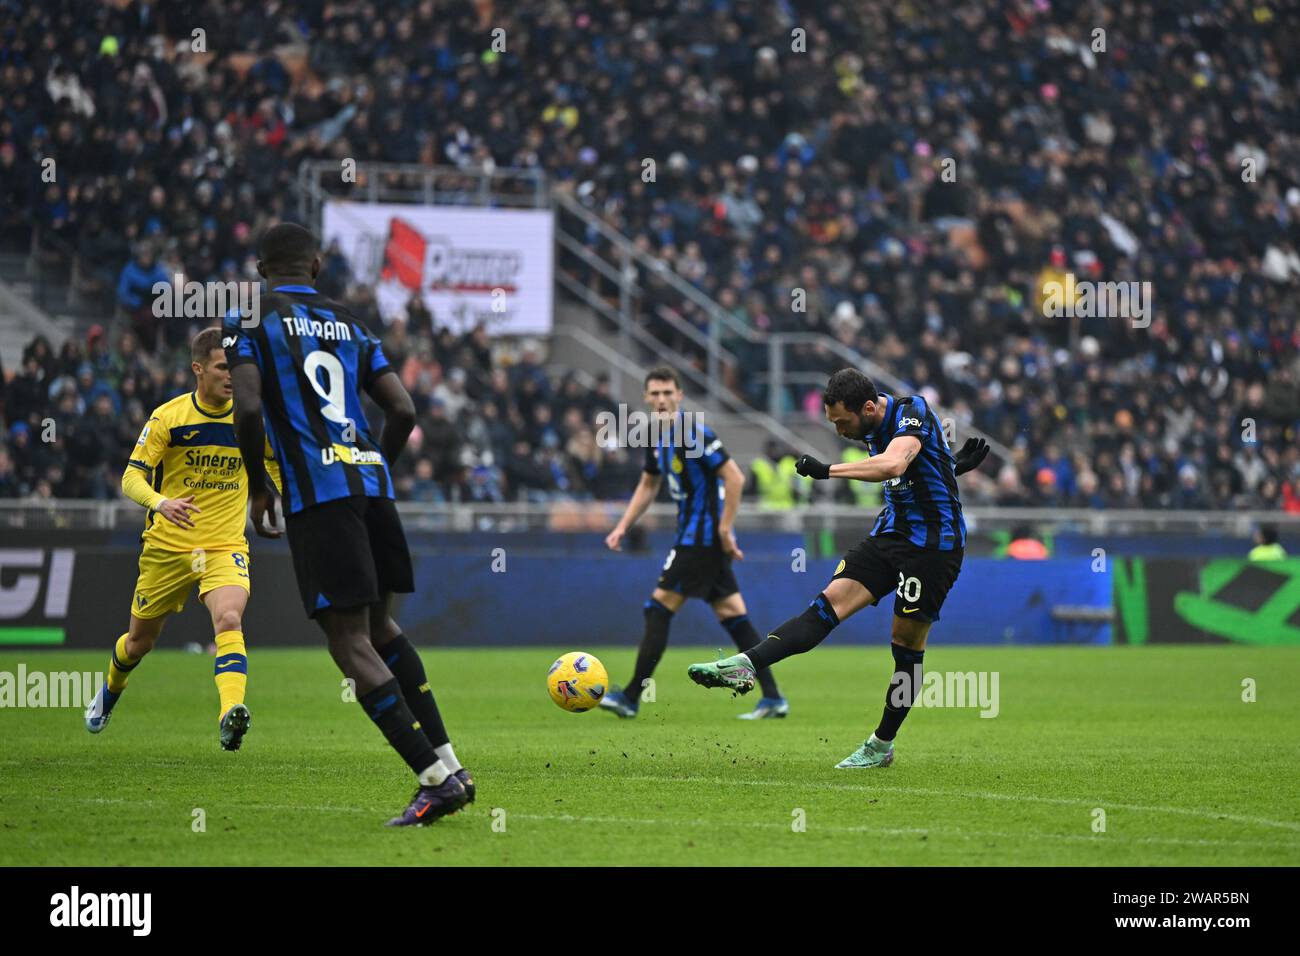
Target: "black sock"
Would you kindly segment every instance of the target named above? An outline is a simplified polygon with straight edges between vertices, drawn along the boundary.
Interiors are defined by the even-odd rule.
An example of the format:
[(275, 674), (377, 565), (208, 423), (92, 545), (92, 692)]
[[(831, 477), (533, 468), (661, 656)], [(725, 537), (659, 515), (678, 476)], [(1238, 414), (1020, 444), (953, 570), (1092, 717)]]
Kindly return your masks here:
[(902, 645), (891, 643), (895, 666), (881, 720), (874, 734), (881, 741), (893, 741), (912, 704), (921, 690), (924, 651), (910, 649)]
[(418, 776), (440, 759), (413, 715), (402, 694), (398, 681), (394, 678), (361, 696), (358, 700), (367, 714), (378, 727), (390, 744)]
[(792, 655), (809, 651), (823, 641), (840, 622), (830, 602), (824, 593), (820, 593), (802, 614), (789, 620), (771, 632), (767, 638), (751, 650), (745, 652), (757, 670), (768, 667)]
[(438, 707), (428, 683), (423, 663), (417, 651), (404, 635), (400, 635), (377, 649), (387, 665), (397, 679), (403, 696), (432, 746), (436, 748), (450, 742)]
[(651, 677), (667, 645), (669, 630), (674, 613), (652, 597), (644, 604), (645, 632), (639, 647), (633, 678), (624, 689), (624, 693), (634, 707), (638, 705), (643, 686), (643, 682)]
[[(761, 641), (748, 616), (744, 614), (719, 621), (727, 631), (740, 651), (745, 652), (757, 646)], [(756, 677), (760, 684), (763, 696), (769, 698), (781, 697), (776, 680), (769, 667), (765, 667), (756, 671)]]

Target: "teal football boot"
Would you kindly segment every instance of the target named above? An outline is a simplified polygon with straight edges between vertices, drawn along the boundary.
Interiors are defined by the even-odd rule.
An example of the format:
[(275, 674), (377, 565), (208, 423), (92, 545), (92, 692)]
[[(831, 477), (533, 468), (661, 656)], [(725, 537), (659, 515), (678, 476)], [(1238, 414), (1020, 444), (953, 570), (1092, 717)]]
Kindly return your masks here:
[(888, 767), (893, 763), (895, 754), (892, 742), (877, 741), (873, 735), (860, 748), (836, 765), (836, 769), (863, 769), (877, 767)]
[(688, 675), (692, 681), (705, 687), (716, 687), (727, 688), (740, 695), (748, 694), (755, 687), (755, 671), (747, 657), (742, 654), (737, 654), (714, 662), (693, 664), (688, 667)]

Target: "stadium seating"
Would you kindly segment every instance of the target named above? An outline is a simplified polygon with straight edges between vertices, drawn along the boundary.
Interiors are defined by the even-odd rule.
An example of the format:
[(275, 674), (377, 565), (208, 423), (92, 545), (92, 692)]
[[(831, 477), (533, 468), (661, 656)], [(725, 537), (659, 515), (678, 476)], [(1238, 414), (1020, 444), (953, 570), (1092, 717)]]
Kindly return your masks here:
[[(1175, 4), (1134, 7), (1135, 23), (1095, 23), (1087, 5), (970, 3), (960, 10), (885, 2), (772, 4), (594, 4), (576, 16), (563, 5), (287, 3), (97, 5), (54, 0), (0, 7), (6, 50), (0, 69), (0, 245), (64, 276), (79, 304), (103, 320), (56, 356), (38, 347), (6, 386), (0, 495), (111, 496), (127, 444), (152, 400), (183, 384), (185, 327), (152, 325), (138, 293), (158, 273), (212, 279), (250, 276), (252, 242), (285, 212), (297, 163), (328, 158), (544, 168), (554, 189), (571, 192), (756, 331), (819, 330), (869, 355), (1015, 449), (1015, 459), (970, 487), (969, 500), (1015, 505), (1300, 510), (1300, 255), (1300, 161), (1292, 89), (1300, 51), (1274, 39), (1295, 26), (1295, 11), (1248, 5), (1213, 7), (1194, 18)], [(623, 496), (637, 463), (592, 447), (589, 413), (607, 398), (573, 381), (550, 382), (527, 363), (497, 368), (484, 342), (454, 341), (412, 317), (384, 334), (422, 408), (418, 445), (400, 482), (406, 498)], [(1034, 289), (1069, 271), (1089, 280), (1150, 280), (1157, 308), (1149, 329), (1110, 319), (1046, 319)], [(347, 288), (338, 256), (331, 256), (321, 285), (381, 326), (364, 288)], [(766, 355), (748, 354), (737, 387), (754, 397)], [(58, 444), (35, 441), (52, 408), (68, 426)], [(505, 29), (506, 52), (491, 49), (492, 28)], [(57, 181), (42, 180), (44, 158), (56, 160)], [(643, 181), (644, 159), (657, 160), (656, 181)], [(793, 291), (802, 289), (807, 311), (791, 310)]]

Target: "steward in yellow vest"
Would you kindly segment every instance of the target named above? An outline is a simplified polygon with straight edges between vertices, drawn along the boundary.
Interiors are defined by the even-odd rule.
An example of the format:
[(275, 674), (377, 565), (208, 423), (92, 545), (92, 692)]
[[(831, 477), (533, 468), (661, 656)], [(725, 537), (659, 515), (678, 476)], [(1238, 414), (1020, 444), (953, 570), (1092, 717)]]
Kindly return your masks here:
[[(843, 482), (852, 494), (853, 502), (858, 506), (869, 509), (878, 509), (882, 506), (883, 496), (883, 485), (878, 482), (854, 481)], [(864, 447), (850, 447), (844, 449), (842, 454), (841, 461), (847, 463), (859, 461), (870, 457), (869, 451)]]
[(1282, 560), (1287, 557), (1287, 553), (1278, 540), (1278, 535), (1276, 527), (1271, 525), (1261, 525), (1255, 533), (1256, 546), (1252, 548), (1248, 555), (1248, 561), (1271, 561)]
[(768, 442), (764, 456), (755, 460), (750, 468), (754, 479), (751, 485), (758, 498), (760, 507), (765, 510), (789, 510), (795, 506), (797, 500), (808, 500), (811, 480), (797, 475), (794, 456), (788, 453), (783, 454), (780, 446), (774, 442)]

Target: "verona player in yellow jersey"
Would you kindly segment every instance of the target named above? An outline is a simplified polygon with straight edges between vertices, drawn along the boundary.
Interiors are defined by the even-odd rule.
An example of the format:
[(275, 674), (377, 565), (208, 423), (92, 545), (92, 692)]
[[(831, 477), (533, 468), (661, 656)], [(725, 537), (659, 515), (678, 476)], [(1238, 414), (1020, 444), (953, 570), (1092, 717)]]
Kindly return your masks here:
[[(181, 611), (195, 585), (212, 618), (216, 645), (215, 680), (219, 694), (219, 740), (224, 750), (238, 750), (251, 722), (244, 701), (248, 666), (241, 620), (250, 594), (249, 553), (245, 532), (248, 493), (246, 472), (233, 428), (231, 377), (219, 328), (209, 328), (193, 339), (191, 354), (197, 389), (156, 407), (141, 433), (122, 479), (123, 494), (148, 509), (128, 632), (118, 638), (110, 659), (106, 683), (85, 712), (86, 729), (95, 734), (103, 730), (133, 671), (154, 646), (170, 613)], [(273, 461), (266, 462), (271, 480), (278, 482), (278, 472)]]

